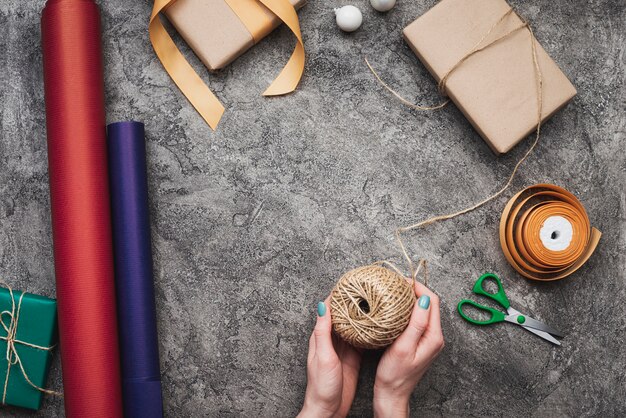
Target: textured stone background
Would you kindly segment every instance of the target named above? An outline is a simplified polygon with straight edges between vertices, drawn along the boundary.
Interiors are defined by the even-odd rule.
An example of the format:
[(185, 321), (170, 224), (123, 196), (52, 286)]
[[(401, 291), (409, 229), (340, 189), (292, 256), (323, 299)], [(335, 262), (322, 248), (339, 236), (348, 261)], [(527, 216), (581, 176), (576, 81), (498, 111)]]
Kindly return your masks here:
[[(389, 14), (378, 14), (363, 0), (353, 0), (364, 12), (364, 27), (350, 36), (337, 31), (331, 8), (349, 2), (313, 0), (299, 13), (308, 54), (306, 73), (297, 93), (281, 98), (266, 99), (260, 95), (286, 61), (294, 41), (283, 27), (223, 71), (210, 77), (188, 50), (183, 49), (228, 109), (216, 133), (211, 132), (169, 79), (153, 52), (146, 33), (151, 1), (102, 0), (108, 121), (130, 118), (146, 121), (160, 342), (166, 412), (170, 417), (239, 416), (293, 416), (304, 397), (307, 339), (313, 325), (315, 303), (326, 296), (341, 272), (385, 257), (401, 263), (392, 233), (395, 227), (467, 206), (497, 189), (530, 143), (528, 139), (506, 156), (495, 157), (454, 105), (437, 112), (417, 113), (399, 104), (375, 82), (362, 60), (367, 55), (391, 84), (409, 97), (426, 104), (439, 100), (433, 80), (401, 39), (400, 30), (436, 2), (401, 0)], [(542, 141), (515, 181), (510, 194), (471, 214), (409, 235), (413, 255), (430, 259), (433, 289), (441, 295), (446, 349), (416, 389), (411, 402), (414, 416), (626, 416), (626, 304), (626, 163), (624, 61), (626, 9), (623, 0), (513, 0), (514, 7), (533, 24), (537, 38), (578, 88), (578, 97), (544, 126)], [(50, 296), (55, 294), (49, 204), (39, 19), (43, 1), (4, 0), (0, 1), (0, 275), (16, 287)], [(558, 283), (539, 285), (522, 279), (506, 264), (497, 239), (498, 214), (512, 191), (539, 182), (554, 182), (578, 194), (603, 236), (597, 252), (577, 274)], [(514, 304), (568, 333), (562, 347), (556, 348), (515, 326), (502, 325), (480, 330), (459, 319), (455, 302), (468, 295), (474, 279), (485, 270), (500, 274)], [(376, 356), (365, 358), (353, 415), (370, 416)], [(37, 415), (7, 407), (3, 416), (63, 416), (62, 401), (48, 398)], [(50, 386), (61, 387), (59, 359), (56, 355)]]

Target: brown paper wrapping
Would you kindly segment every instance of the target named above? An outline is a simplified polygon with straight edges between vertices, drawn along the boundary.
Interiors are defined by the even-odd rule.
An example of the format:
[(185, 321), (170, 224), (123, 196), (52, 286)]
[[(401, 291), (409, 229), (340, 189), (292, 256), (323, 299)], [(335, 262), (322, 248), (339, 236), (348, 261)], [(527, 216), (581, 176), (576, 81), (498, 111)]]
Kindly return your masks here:
[[(168, 19), (208, 69), (213, 71), (223, 68), (255, 44), (255, 37), (264, 37), (266, 33), (253, 36), (225, 0), (178, 0), (166, 9), (165, 13)], [(281, 22), (273, 13), (261, 5), (262, 12), (271, 20), (271, 29), (275, 29)], [(306, 0), (289, 0), (297, 9), (304, 5)]]
[[(446, 84), (447, 94), (496, 154), (505, 153), (537, 128), (537, 92), (531, 46), (531, 33), (526, 29), (522, 29), (471, 57), (451, 73)], [(406, 41), (420, 60), (438, 82), (452, 67), (466, 55), (510, 8), (505, 0), (443, 0), (404, 29), (403, 34)], [(575, 96), (576, 90), (557, 65), (537, 42), (537, 56), (543, 79), (543, 102), (542, 121), (546, 120)], [(522, 20), (513, 12), (482, 41), (481, 46), (503, 35), (520, 24)]]

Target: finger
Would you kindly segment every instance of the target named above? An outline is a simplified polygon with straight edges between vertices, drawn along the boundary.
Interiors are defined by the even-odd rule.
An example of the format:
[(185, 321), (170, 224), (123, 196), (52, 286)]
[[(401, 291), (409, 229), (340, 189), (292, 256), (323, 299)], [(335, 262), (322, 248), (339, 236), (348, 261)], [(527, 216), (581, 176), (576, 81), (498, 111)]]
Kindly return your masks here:
[(317, 321), (313, 332), (315, 343), (316, 354), (319, 356), (327, 356), (335, 353), (332, 340), (332, 326), (330, 309), (330, 298), (328, 298), (323, 302), (319, 302), (317, 309)]
[(422, 354), (432, 356), (437, 354), (444, 348), (444, 339), (441, 325), (440, 302), (439, 298), (436, 295), (431, 298), (430, 317), (429, 324), (419, 344), (418, 349)]
[(311, 333), (311, 335), (309, 339), (309, 346), (307, 360), (309, 362), (311, 362), (315, 355), (315, 340), (314, 333)]
[(361, 352), (354, 347), (342, 340), (340, 340), (337, 345), (336, 351), (339, 358), (343, 364), (357, 371), (357, 373), (360, 368), (362, 356)]
[(436, 295), (433, 294), (431, 297), (431, 308), (429, 325), (426, 331), (427, 334), (441, 334), (442, 332), (441, 322), (440, 307), (440, 298)]
[(428, 327), (425, 332), (426, 335), (431, 334), (441, 334), (440, 306), (440, 300), (438, 296), (431, 290), (421, 283), (415, 281), (415, 286), (414, 288), (417, 296), (420, 297), (427, 294), (430, 298), (431, 309), (430, 310), (430, 318)]
[(407, 327), (392, 345), (393, 348), (399, 356), (414, 356), (419, 342), (422, 336), (428, 327), (430, 318), (430, 296), (424, 294), (416, 301)]
[(443, 338), (440, 313), (440, 298), (431, 290), (421, 283), (415, 282), (415, 289), (417, 296), (424, 295), (424, 294), (429, 295), (431, 304), (429, 325), (424, 334), (423, 339), (436, 346), (443, 345)]
[(441, 324), (440, 313), (440, 299), (435, 293), (423, 284), (419, 282), (406, 279), (413, 283), (415, 292), (418, 297), (426, 295), (430, 297), (430, 313), (428, 325), (423, 334), (418, 344), (416, 355), (430, 357), (439, 353), (444, 348), (444, 341)]
[(430, 289), (423, 284), (415, 280), (414, 284), (414, 288), (415, 294), (419, 297), (423, 295), (428, 295), (432, 300), (432, 297), (437, 295)]

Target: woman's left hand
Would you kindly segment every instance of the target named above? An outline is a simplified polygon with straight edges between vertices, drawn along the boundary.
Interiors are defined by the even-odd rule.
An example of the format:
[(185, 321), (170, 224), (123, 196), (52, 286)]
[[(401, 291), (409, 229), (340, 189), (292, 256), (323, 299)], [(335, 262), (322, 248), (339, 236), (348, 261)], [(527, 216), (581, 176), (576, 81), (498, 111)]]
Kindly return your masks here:
[(354, 400), (361, 360), (361, 353), (351, 346), (333, 335), (332, 328), (329, 298), (317, 305), (317, 322), (309, 341), (309, 348), (307, 364), (307, 386), (304, 404), (298, 417), (302, 418), (315, 417), (346, 417)]

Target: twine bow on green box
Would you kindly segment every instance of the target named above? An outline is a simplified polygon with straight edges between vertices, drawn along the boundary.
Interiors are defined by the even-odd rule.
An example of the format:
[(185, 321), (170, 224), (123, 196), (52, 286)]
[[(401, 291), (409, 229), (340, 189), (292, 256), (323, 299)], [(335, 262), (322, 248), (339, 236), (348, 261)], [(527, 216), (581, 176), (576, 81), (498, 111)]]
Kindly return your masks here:
[(36, 410), (40, 408), (43, 393), (62, 396), (60, 393), (43, 388), (49, 369), (54, 337), (56, 332), (56, 301), (42, 296), (12, 290), (11, 287), (0, 281), (0, 285), (7, 287), (0, 289), (0, 390), (2, 404), (8, 404)]

